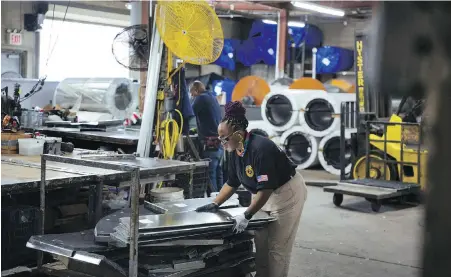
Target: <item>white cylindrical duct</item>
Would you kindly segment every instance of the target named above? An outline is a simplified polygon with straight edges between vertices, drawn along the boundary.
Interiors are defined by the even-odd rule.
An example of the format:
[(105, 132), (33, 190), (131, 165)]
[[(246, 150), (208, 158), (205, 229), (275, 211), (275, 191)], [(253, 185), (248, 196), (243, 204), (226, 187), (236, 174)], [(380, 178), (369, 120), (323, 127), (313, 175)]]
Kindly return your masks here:
[(70, 109), (74, 111), (82, 111), (102, 113), (108, 113), (117, 119), (123, 119), (129, 116), (136, 110), (138, 103), (138, 85), (133, 83), (129, 79), (123, 78), (67, 78), (62, 81), (55, 90), (53, 101), (53, 106), (57, 105), (64, 109)]
[(278, 134), (276, 133), (271, 125), (262, 120), (258, 120), (256, 121), (249, 121), (249, 126), (248, 124), (247, 130), (248, 132), (252, 132), (259, 135), (266, 137), (271, 139), (272, 138)]
[(296, 164), (298, 165), (297, 169), (305, 169), (314, 166), (318, 164), (318, 153), (319, 139), (313, 136), (304, 133), (302, 127), (296, 126), (287, 131), (282, 134), (281, 139), (281, 146), (284, 150), (289, 158)]
[(283, 132), (299, 124), (299, 111), (301, 108), (306, 94), (323, 94), (327, 92), (320, 90), (307, 90), (287, 89), (279, 91), (274, 91), (265, 96), (262, 105), (261, 111), (263, 120), (272, 126), (276, 132)]
[[(340, 130), (338, 130), (321, 139), (318, 149), (318, 158), (320, 163), (325, 170), (330, 173), (336, 175), (340, 175)], [(351, 170), (352, 164), (351, 157), (351, 153), (352, 149), (349, 143), (346, 143), (345, 152), (345, 161), (346, 159), (345, 173), (348, 174)], [(351, 134), (357, 131), (354, 129), (345, 130), (345, 140), (351, 140)]]
[(275, 136), (270, 139), (278, 146), (281, 146), (282, 142), (281, 144), (281, 137), (279, 136)]
[(299, 121), (305, 132), (316, 137), (323, 137), (340, 128), (340, 111), (342, 102), (351, 101), (356, 102), (356, 95), (351, 93), (325, 93), (323, 94), (312, 94), (306, 95), (300, 109), (299, 117)]

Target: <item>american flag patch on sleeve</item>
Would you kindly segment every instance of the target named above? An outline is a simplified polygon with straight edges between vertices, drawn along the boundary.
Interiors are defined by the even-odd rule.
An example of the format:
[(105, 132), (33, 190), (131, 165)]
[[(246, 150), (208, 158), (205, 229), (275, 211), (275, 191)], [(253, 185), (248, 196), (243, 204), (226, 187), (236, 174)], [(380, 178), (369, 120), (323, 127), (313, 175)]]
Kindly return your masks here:
[(261, 176), (257, 176), (257, 182), (263, 182), (268, 181), (268, 176), (266, 175), (259, 175)]

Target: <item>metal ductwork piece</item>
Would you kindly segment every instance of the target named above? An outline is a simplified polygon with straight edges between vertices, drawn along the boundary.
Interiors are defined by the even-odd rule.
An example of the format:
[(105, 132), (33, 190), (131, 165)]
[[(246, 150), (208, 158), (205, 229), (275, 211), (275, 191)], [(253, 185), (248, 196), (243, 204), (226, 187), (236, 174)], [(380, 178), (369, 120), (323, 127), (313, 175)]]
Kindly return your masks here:
[(324, 91), (312, 90), (282, 89), (284, 90), (272, 92), (266, 95), (263, 101), (261, 111), (263, 120), (269, 124), (272, 125), (275, 131), (282, 132), (287, 130), (294, 126), (299, 124), (299, 112), (304, 102), (305, 95), (310, 94), (324, 94)]
[[(318, 149), (318, 158), (320, 163), (325, 170), (330, 173), (336, 175), (340, 175), (340, 131), (336, 131), (321, 139)], [(350, 143), (345, 143), (346, 146), (345, 151), (345, 173), (348, 174), (351, 170), (351, 153), (352, 151)], [(356, 129), (345, 130), (345, 140), (351, 140), (351, 134), (356, 132)]]
[(309, 168), (318, 164), (318, 154), (319, 139), (310, 135), (304, 133), (302, 126), (296, 126), (287, 131), (283, 133), (280, 140), (283, 148), (288, 156), (294, 163), (298, 165), (297, 169), (304, 169)]
[(270, 138), (270, 139), (276, 136), (277, 134), (273, 129), (271, 125), (262, 120), (258, 120), (256, 121), (249, 121), (249, 124), (247, 128), (247, 131), (251, 133), (257, 134), (264, 137)]
[(323, 93), (321, 94), (310, 94), (306, 96), (300, 108), (299, 119), (300, 124), (304, 129), (305, 132), (316, 137), (323, 137), (340, 128), (339, 119), (339, 115), (341, 107), (341, 103), (351, 101), (356, 101), (356, 94), (350, 93)]
[(62, 81), (55, 90), (53, 101), (54, 106), (58, 106), (64, 109), (70, 109), (73, 111), (82, 111), (100, 113), (106, 113), (110, 114), (116, 119), (123, 119), (129, 116), (136, 110), (138, 103), (138, 85), (125, 78), (67, 78)]

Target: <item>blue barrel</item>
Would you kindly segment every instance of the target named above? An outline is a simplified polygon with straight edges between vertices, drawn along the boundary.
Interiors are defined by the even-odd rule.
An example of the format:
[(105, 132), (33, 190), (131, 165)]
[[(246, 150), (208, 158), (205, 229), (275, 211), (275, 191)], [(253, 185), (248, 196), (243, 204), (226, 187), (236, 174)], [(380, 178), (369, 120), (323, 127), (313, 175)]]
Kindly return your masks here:
[(235, 70), (236, 61), (236, 47), (240, 45), (240, 41), (235, 39), (224, 39), (224, 46), (220, 56), (219, 55), (218, 59), (213, 63), (227, 69), (231, 70)]
[(320, 74), (325, 73), (337, 73), (337, 72), (350, 70), (354, 64), (354, 52), (355, 51), (339, 47), (329, 46), (319, 47), (316, 56), (316, 72)]
[(250, 66), (255, 64), (261, 61), (262, 59), (261, 49), (253, 39), (248, 39), (244, 41), (237, 47), (236, 52), (236, 60), (240, 62), (245, 66)]
[(213, 93), (217, 94), (217, 95), (221, 93), (221, 92), (225, 92), (226, 96), (226, 103), (231, 102), (232, 100), (232, 96), (233, 90), (235, 86), (237, 83), (236, 81), (226, 78), (224, 80), (220, 81), (214, 81), (212, 84), (213, 89)]

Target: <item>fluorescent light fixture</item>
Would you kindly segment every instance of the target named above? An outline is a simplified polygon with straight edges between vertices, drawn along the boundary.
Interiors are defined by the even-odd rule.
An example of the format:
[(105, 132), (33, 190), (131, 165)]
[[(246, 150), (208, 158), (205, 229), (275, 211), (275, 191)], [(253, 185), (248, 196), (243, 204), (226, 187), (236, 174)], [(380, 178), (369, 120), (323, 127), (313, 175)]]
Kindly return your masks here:
[(261, 21), (264, 21), (262, 22), (266, 24), (277, 25), (277, 22), (273, 20), (265, 20), (267, 19)]
[(304, 9), (329, 15), (343, 17), (346, 13), (342, 10), (327, 7), (319, 5), (303, 2), (297, 1), (291, 1), (292, 5), (298, 8)]
[[(289, 21), (288, 24), (289, 27), (298, 27), (302, 28), (305, 27), (305, 23), (303, 22), (293, 21)], [(278, 24), (277, 22), (273, 20), (269, 20), (265, 19), (266, 20), (262, 20), (263, 23), (272, 25), (276, 25)]]
[(293, 21), (289, 21), (288, 24), (289, 27), (298, 27), (303, 28), (305, 27), (305, 23), (303, 22)]

